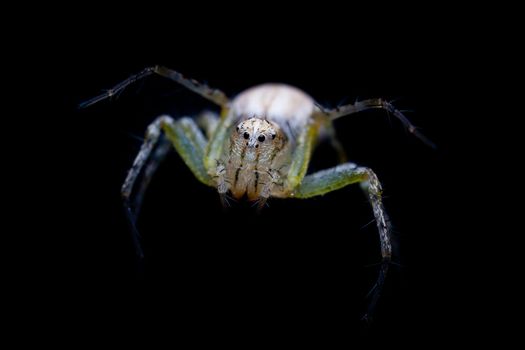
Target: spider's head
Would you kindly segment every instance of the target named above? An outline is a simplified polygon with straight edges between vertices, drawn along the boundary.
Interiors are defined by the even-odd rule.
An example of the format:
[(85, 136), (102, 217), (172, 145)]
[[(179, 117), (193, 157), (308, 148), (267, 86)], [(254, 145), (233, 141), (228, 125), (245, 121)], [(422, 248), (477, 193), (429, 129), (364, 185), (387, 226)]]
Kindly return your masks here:
[(261, 161), (265, 156), (270, 157), (280, 150), (282, 149), (285, 137), (280, 128), (276, 123), (263, 119), (255, 118), (251, 118), (243, 121), (237, 125), (235, 130), (232, 134), (231, 142), (234, 149), (241, 153), (244, 153), (249, 159), (258, 155)]

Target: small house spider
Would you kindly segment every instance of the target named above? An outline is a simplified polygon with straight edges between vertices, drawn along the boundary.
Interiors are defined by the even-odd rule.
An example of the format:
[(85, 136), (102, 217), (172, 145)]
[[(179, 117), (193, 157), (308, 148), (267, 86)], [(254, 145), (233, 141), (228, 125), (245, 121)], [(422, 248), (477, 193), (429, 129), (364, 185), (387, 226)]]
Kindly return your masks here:
[[(372, 207), (379, 234), (382, 260), (376, 282), (370, 293), (371, 297), (364, 319), (368, 319), (373, 312), (385, 280), (392, 254), (391, 241), (391, 225), (382, 202), (382, 188), (377, 176), (371, 169), (347, 162), (344, 151), (333, 130), (333, 121), (338, 118), (369, 109), (383, 109), (397, 117), (409, 131), (428, 145), (433, 146), (410, 122), (406, 117), (389, 102), (379, 98), (368, 99), (333, 109), (325, 109), (304, 92), (294, 87), (282, 84), (264, 84), (247, 89), (231, 100), (221, 91), (187, 78), (177, 72), (161, 66), (154, 66), (130, 77), (102, 94), (82, 103), (79, 107), (84, 108), (119, 93), (128, 86), (138, 80), (154, 74), (168, 78), (221, 107), (221, 115), (206, 111), (194, 119), (187, 117), (176, 120), (167, 115), (161, 116), (148, 126), (144, 142), (129, 171), (122, 187), (121, 192), (139, 256), (143, 255), (135, 222), (143, 196), (155, 171), (172, 146), (199, 181), (218, 190), (221, 200), (225, 203), (229, 194), (237, 199), (244, 197), (257, 202), (260, 210), (270, 197), (285, 198), (308, 198), (328, 193), (354, 183), (359, 183), (365, 192)], [(316, 143), (322, 135), (327, 135), (338, 154), (341, 164), (329, 169), (306, 175), (311, 155)], [(143, 175), (140, 184), (133, 195), (136, 181), (141, 171)]]

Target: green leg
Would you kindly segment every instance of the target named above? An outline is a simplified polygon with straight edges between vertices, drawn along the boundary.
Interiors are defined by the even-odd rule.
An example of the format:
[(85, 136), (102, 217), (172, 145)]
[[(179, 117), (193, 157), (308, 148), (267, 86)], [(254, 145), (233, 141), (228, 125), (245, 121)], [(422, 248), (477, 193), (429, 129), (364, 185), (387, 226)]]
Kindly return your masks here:
[(336, 152), (338, 157), (339, 164), (343, 164), (343, 163), (347, 162), (348, 159), (345, 151), (343, 146), (340, 141), (337, 137), (335, 129), (332, 123), (330, 123), (327, 127), (328, 136), (330, 140), (330, 143), (332, 147)]
[[(233, 114), (230, 110), (225, 108), (221, 113), (221, 117), (215, 125), (207, 146), (205, 150), (204, 165), (209, 174), (213, 177), (218, 176), (223, 166), (221, 163), (224, 148), (229, 140), (229, 131), (233, 124), (235, 118)], [(213, 123), (213, 121), (202, 119), (200, 123)]]
[[(194, 121), (188, 117), (175, 121), (166, 115), (158, 118), (148, 126), (144, 142), (129, 171), (121, 190), (121, 194), (124, 201), (124, 205), (132, 230), (136, 249), (139, 256), (143, 256), (139, 241), (139, 234), (135, 222), (144, 194), (151, 179), (160, 162), (164, 159), (172, 144), (198, 180), (208, 185), (212, 183), (204, 167), (203, 160), (206, 143), (204, 136)], [(143, 176), (140, 185), (133, 196), (136, 181), (141, 172)]]
[(319, 130), (317, 125), (312, 123), (308, 126), (299, 134), (294, 152), (292, 156), (292, 161), (286, 179), (286, 186), (291, 193), (302, 181), (306, 173), (313, 149), (314, 143), (317, 138)]
[(205, 152), (207, 141), (199, 128), (192, 118), (182, 118), (173, 123), (173, 120), (166, 121), (162, 123), (162, 128), (169, 140), (171, 141), (178, 153), (199, 181), (207, 185), (211, 186), (212, 182), (205, 168), (203, 160), (204, 160)]
[(197, 116), (196, 120), (199, 127), (203, 129), (207, 138), (210, 139), (213, 137), (213, 134), (217, 128), (218, 125), (220, 120), (218, 114), (210, 111), (204, 111)]
[(371, 169), (357, 166), (351, 163), (346, 163), (341, 165), (306, 176), (294, 193), (295, 197), (300, 198), (307, 198), (327, 193), (341, 188), (354, 183), (360, 183), (367, 194), (369, 201), (372, 206), (379, 233), (381, 248), (382, 262), (377, 281), (370, 294), (371, 298), (367, 312), (363, 318), (367, 320), (371, 317), (382, 289), (388, 268), (392, 253), (391, 240), (391, 225), (387, 214), (382, 203), (381, 191), (382, 193), (381, 185), (376, 175)]

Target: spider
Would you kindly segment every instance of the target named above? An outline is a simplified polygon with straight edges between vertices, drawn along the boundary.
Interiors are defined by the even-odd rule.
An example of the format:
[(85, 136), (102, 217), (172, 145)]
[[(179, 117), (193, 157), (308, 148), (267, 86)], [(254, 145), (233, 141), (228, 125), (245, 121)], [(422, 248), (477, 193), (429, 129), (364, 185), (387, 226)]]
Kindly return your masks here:
[[(144, 141), (120, 190), (139, 256), (144, 257), (140, 247), (136, 219), (144, 194), (153, 175), (171, 147), (175, 149), (197, 179), (204, 184), (216, 188), (224, 205), (229, 195), (237, 199), (244, 197), (256, 202), (260, 210), (270, 197), (283, 198), (309, 198), (340, 189), (348, 185), (358, 183), (365, 192), (373, 211), (378, 231), (382, 258), (377, 279), (369, 294), (370, 300), (364, 319), (368, 320), (379, 298), (392, 257), (391, 236), (391, 223), (383, 205), (381, 184), (373, 170), (348, 162), (340, 142), (336, 139), (333, 124), (335, 119), (369, 109), (382, 109), (398, 118), (409, 131), (429, 146), (434, 147), (431, 141), (421, 134), (407, 118), (389, 102), (380, 98), (373, 98), (331, 109), (325, 109), (306, 93), (295, 87), (283, 84), (264, 84), (249, 88), (232, 99), (219, 90), (185, 77), (180, 73), (162, 66), (148, 67), (101, 94), (80, 104), (79, 108), (84, 108), (117, 94), (136, 81), (154, 74), (170, 79), (221, 107), (220, 115), (207, 111), (194, 118), (184, 117), (176, 120), (166, 115), (160, 116), (148, 126)], [(312, 152), (318, 140), (327, 135), (339, 156), (341, 164), (329, 169), (306, 175)], [(136, 187), (137, 177), (142, 173), (141, 183)]]

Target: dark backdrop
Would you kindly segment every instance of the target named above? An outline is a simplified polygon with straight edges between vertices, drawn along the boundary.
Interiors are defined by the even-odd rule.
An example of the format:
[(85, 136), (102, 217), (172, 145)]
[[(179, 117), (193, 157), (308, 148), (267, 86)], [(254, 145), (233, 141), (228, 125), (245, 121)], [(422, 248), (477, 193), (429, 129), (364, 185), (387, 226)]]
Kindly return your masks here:
[[(65, 110), (62, 126), (69, 130), (56, 143), (56, 154), (64, 170), (57, 176), (64, 193), (62, 214), (65, 232), (56, 243), (52, 278), (45, 282), (58, 289), (59, 302), (68, 299), (65, 318), (80, 319), (89, 314), (101, 324), (126, 324), (139, 331), (151, 325), (184, 336), (207, 334), (232, 339), (240, 332), (254, 339), (268, 339), (283, 333), (289, 341), (344, 340), (354, 331), (377, 338), (413, 339), (415, 334), (452, 336), (463, 330), (465, 316), (470, 318), (464, 288), (472, 278), (461, 254), (473, 233), (458, 228), (458, 185), (454, 178), (461, 160), (456, 152), (460, 139), (459, 126), (467, 122), (453, 110), (448, 94), (454, 83), (446, 69), (434, 63), (441, 52), (409, 32), (404, 37), (378, 37), (361, 39), (305, 42), (294, 37), (258, 36), (251, 45), (235, 46), (236, 36), (225, 42), (191, 40), (179, 36), (160, 45), (133, 44), (99, 45), (95, 42), (76, 46), (64, 62)], [(257, 83), (282, 82), (300, 87), (326, 107), (372, 97), (392, 98), (399, 109), (408, 109), (407, 115), (439, 148), (434, 151), (406, 132), (399, 121), (382, 111), (365, 112), (336, 120), (336, 129), (351, 161), (374, 169), (383, 184), (386, 208), (394, 225), (397, 256), (378, 305), (374, 323), (366, 329), (359, 320), (367, 303), (366, 295), (375, 280), (380, 254), (372, 213), (357, 185), (310, 200), (269, 200), (269, 206), (258, 216), (250, 203), (235, 203), (225, 212), (215, 191), (197, 182), (176, 154), (172, 153), (152, 181), (138, 223), (146, 258), (138, 264), (119, 198), (120, 187), (139, 148), (146, 127), (159, 114), (192, 115), (211, 105), (170, 81), (154, 76), (133, 85), (111, 101), (105, 101), (84, 110), (75, 110), (75, 105), (154, 63), (161, 64), (220, 89), (232, 96)], [(311, 171), (336, 165), (335, 156), (328, 145), (322, 143), (314, 154)]]

